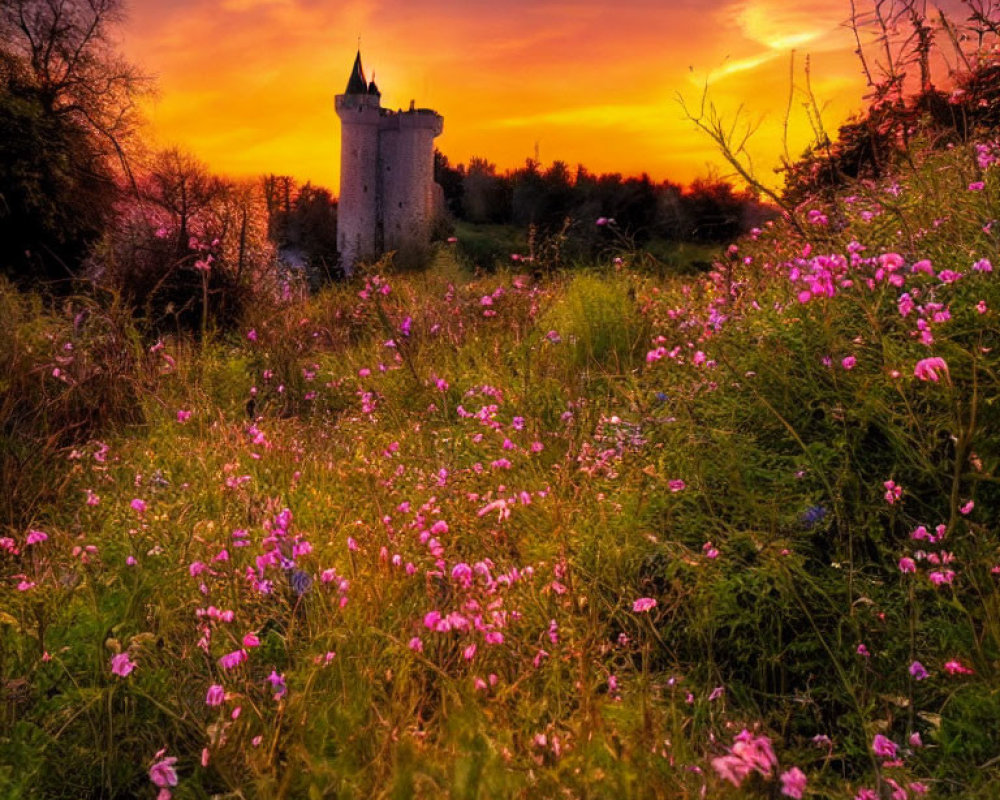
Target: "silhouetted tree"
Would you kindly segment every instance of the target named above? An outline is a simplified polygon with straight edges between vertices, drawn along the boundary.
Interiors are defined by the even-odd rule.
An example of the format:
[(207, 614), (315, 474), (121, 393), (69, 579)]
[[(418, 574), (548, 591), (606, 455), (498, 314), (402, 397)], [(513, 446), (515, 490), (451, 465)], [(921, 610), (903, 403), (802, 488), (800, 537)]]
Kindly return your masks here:
[(106, 226), (116, 191), (116, 171), (130, 178), (128, 148), (135, 131), (134, 108), (136, 98), (146, 85), (135, 69), (116, 54), (111, 30), (123, 19), (121, 0), (4, 0), (0, 5), (0, 156), (0, 253), (5, 271), (25, 279), (68, 277), (77, 271), (85, 253)]

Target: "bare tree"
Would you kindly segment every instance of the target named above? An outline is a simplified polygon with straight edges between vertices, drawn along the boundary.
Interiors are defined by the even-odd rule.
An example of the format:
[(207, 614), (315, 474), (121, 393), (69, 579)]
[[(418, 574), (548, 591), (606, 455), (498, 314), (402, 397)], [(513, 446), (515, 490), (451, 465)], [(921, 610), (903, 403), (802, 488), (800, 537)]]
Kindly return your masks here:
[(151, 88), (151, 82), (115, 51), (111, 32), (124, 18), (123, 0), (0, 0), (0, 77), (6, 78), (7, 85), (18, 84), (21, 91), (30, 91), (47, 115), (71, 119), (76, 125), (91, 132), (104, 155), (117, 162), (131, 181), (128, 157), (128, 145), (136, 130), (136, 100)]

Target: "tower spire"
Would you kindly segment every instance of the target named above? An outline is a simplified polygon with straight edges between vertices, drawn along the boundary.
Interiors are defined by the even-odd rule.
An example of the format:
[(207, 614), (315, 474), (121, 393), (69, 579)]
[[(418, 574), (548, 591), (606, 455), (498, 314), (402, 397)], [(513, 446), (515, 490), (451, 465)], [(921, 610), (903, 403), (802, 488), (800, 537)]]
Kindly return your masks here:
[(365, 78), (361, 60), (360, 50), (358, 50), (345, 92), (348, 95), (362, 95), (367, 93), (368, 89), (368, 83)]

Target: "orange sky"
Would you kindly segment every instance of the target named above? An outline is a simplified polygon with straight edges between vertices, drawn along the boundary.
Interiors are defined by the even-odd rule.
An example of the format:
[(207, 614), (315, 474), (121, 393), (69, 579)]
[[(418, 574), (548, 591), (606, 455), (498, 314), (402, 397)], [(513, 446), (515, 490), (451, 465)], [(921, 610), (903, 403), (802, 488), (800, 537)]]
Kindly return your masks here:
[[(850, 8), (846, 3), (817, 0), (577, 0), (175, 0), (168, 2), (132, 1), (121, 45), (128, 56), (157, 78), (158, 95), (146, 113), (157, 144), (185, 147), (220, 172), (235, 176), (277, 173), (339, 189), (339, 122), (333, 108), (334, 95), (344, 91), (360, 34), (365, 72), (374, 70), (384, 106), (407, 107), (411, 98), (445, 116), (445, 131), (436, 144), (455, 164), (480, 155), (504, 168), (519, 166), (538, 149), (542, 162), (582, 163), (595, 172), (649, 173), (653, 178), (687, 182), (716, 165), (728, 173), (709, 141), (684, 118), (675, 99), (678, 91), (696, 105), (707, 76), (713, 100), (729, 112), (741, 102), (762, 125), (751, 143), (761, 177), (769, 178), (781, 151), (781, 126), (788, 98), (790, 50), (796, 48), (800, 83), (805, 53), (812, 54), (814, 94), (827, 105), (825, 120), (831, 130), (860, 104), (864, 88), (849, 31), (842, 26)], [(808, 127), (800, 96), (795, 98), (790, 140), (793, 156), (806, 144)]]

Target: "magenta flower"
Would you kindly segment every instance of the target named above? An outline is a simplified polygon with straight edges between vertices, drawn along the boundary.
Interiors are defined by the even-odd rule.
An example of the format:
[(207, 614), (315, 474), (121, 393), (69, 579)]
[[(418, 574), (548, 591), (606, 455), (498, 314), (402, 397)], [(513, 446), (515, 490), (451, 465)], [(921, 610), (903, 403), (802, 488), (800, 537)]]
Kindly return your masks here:
[(843, 369), (848, 370), (853, 369), (856, 365), (857, 361), (856, 357), (852, 356), (848, 356), (843, 358), (841, 364)]
[(645, 597), (634, 600), (632, 610), (636, 613), (641, 613), (650, 611), (656, 607), (657, 601), (652, 598)]
[(213, 684), (208, 688), (205, 701), (206, 705), (214, 707), (223, 704), (225, 697), (225, 690), (221, 685)]
[(903, 490), (901, 486), (897, 485), (893, 480), (888, 480), (883, 483), (885, 490), (884, 498), (888, 504), (892, 505), (896, 502), (901, 499)]
[(37, 530), (30, 530), (25, 541), (25, 547), (46, 541), (48, 539), (48, 535), (44, 532)]
[(178, 777), (173, 765), (177, 762), (177, 757), (167, 757), (158, 761), (151, 766), (149, 772), (149, 776), (152, 783), (156, 786), (161, 788), (178, 786)]
[(953, 583), (955, 576), (955, 572), (951, 570), (936, 570), (929, 573), (928, 576), (929, 580), (937, 586)]
[(982, 191), (985, 187), (985, 181), (976, 181), (969, 183), (968, 188), (970, 192)]
[(973, 271), (992, 273), (993, 266), (990, 260), (984, 258), (977, 261), (972, 265)]
[(140, 514), (144, 513), (147, 508), (147, 504), (143, 500), (139, 498), (134, 498), (130, 503), (130, 507), (135, 511)]
[(932, 357), (918, 361), (914, 369), (914, 376), (922, 380), (936, 382), (943, 376), (947, 379), (949, 376), (949, 369), (947, 364), (943, 358), (939, 357)]
[(904, 557), (899, 560), (898, 565), (901, 572), (906, 573), (914, 573), (916, 570), (916, 564), (913, 558), (908, 557)]
[(218, 660), (219, 665), (224, 669), (229, 670), (234, 668), (247, 660), (248, 655), (246, 650), (240, 649), (221, 656)]
[(781, 774), (780, 779), (782, 786), (781, 793), (796, 800), (801, 800), (807, 781), (806, 775), (797, 767), (794, 767)]
[(880, 734), (876, 734), (873, 739), (872, 744), (872, 748), (875, 755), (883, 758), (892, 759), (896, 757), (897, 750), (898, 746), (891, 740)]
[(952, 659), (944, 664), (943, 667), (946, 672), (951, 675), (964, 674), (973, 674), (974, 670), (965, 666), (958, 659)]
[(126, 677), (135, 669), (136, 665), (130, 658), (128, 652), (123, 652), (112, 657), (110, 664), (112, 673), (120, 677)]
[(686, 488), (686, 483), (681, 479), (676, 479), (668, 481), (668, 487), (672, 493), (676, 493), (681, 491)]

